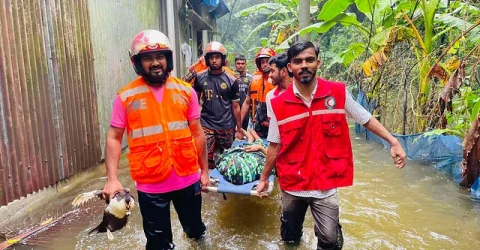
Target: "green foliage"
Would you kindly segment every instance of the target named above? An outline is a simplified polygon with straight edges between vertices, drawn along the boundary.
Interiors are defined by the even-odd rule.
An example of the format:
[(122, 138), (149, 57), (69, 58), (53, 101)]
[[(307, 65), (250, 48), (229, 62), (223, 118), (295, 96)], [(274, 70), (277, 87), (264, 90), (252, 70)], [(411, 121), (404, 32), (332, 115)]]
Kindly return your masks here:
[(323, 6), (320, 12), (316, 18), (320, 21), (328, 21), (334, 18), (338, 15), (342, 13), (348, 6), (354, 2), (354, 0), (328, 0)]
[[(299, 0), (272, 0), (274, 2), (257, 4), (244, 9), (236, 13), (235, 16), (240, 17), (246, 17), (250, 18), (253, 16), (262, 15), (266, 15), (266, 21), (253, 28), (246, 40), (246, 43), (254, 37), (258, 36), (260, 31), (270, 28), (270, 31), (266, 37), (268, 37), (264, 45), (268, 47), (275, 47), (279, 50), (289, 46), (277, 47), (278, 44), (282, 43), (285, 39), (298, 30), (298, 12)], [(318, 5), (323, 0), (310, 0), (310, 12), (312, 20), (316, 16), (319, 10)]]
[[(336, 72), (345, 76), (366, 90), (371, 90), (370, 96), (385, 99), (378, 105), (396, 105), (393, 107), (402, 107), (402, 111), (394, 110), (394, 112), (403, 112), (404, 90), (408, 93), (408, 107), (407, 114), (417, 119), (408, 118), (410, 131), (422, 130), (429, 113), (434, 113), (432, 108), (437, 101), (442, 87), (440, 81), (434, 82), (430, 74), (435, 61), (442, 54), (442, 59), (437, 63), (446, 71), (436, 73), (443, 73), (447, 76), (455, 70), (455, 60), (462, 59), (468, 54), (473, 54), (465, 70), (468, 75), (473, 69), (472, 64), (479, 60), (473, 50), (480, 42), (480, 26), (474, 29), (464, 37), (455, 42), (455, 38), (480, 20), (479, 4), (474, 1), (428, 0), (312, 0), (310, 9), (312, 25), (298, 31), (298, 0), (273, 0), (269, 1), (241, 1), (243, 7), (240, 11), (234, 11), (235, 20), (244, 24), (244, 39), (235, 43), (236, 48), (241, 47), (253, 54), (261, 46), (270, 46), (278, 50), (286, 49), (301, 35), (309, 34), (312, 41), (321, 43), (323, 67), (320, 71)], [(462, 86), (460, 97), (455, 97), (453, 103), (453, 112), (446, 112), (448, 126), (444, 132), (460, 135), (464, 133), (480, 108), (479, 91)], [(374, 73), (369, 78), (362, 74), (362, 68)], [(398, 124), (402, 121), (392, 120), (391, 124)], [(401, 58), (389, 58), (394, 56), (392, 51)], [(226, 0), (232, 2), (241, 0)], [(409, 85), (404, 89), (403, 84)]]
[[(253, 61), (256, 52), (257, 52), (255, 48), (260, 48), (262, 45), (260, 39), (246, 39), (253, 29), (259, 25), (267, 21), (267, 15), (254, 15), (247, 17), (249, 18), (237, 16), (236, 13), (253, 5), (265, 3), (267, 0), (227, 0), (225, 1), (231, 12), (231, 13), (217, 20), (217, 28), (220, 34), (220, 40), (226, 47), (229, 54), (229, 67), (234, 70), (234, 62), (233, 58), (235, 54), (242, 54), (246, 56), (247, 60), (247, 68), (248, 72), (252, 73), (255, 71), (256, 67)], [(261, 37), (268, 35), (270, 26), (266, 25), (266, 28), (258, 31), (257, 35)]]

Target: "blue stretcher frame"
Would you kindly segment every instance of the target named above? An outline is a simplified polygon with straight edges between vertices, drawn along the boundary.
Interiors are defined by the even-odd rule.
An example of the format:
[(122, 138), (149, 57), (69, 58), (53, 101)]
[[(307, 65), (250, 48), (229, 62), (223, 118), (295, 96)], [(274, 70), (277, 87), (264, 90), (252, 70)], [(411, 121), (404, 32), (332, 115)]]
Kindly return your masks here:
[[(225, 180), (217, 169), (213, 169), (210, 173), (210, 180), (213, 185), (206, 188), (210, 192), (223, 193), (244, 195), (259, 196), (258, 192), (255, 190), (256, 186), (259, 182), (259, 180), (249, 183), (241, 185), (235, 185)], [(269, 180), (269, 186), (267, 191), (262, 193), (262, 195), (267, 195), (271, 194), (274, 188), (274, 175), (270, 175)], [(240, 141), (236, 140), (231, 147), (234, 147), (242, 144), (246, 141)], [(264, 143), (268, 145), (267, 139), (263, 139)]]
[[(241, 185), (235, 185), (225, 180), (217, 169), (213, 169), (210, 173), (210, 178), (212, 186), (207, 187), (208, 192), (224, 193), (244, 195), (259, 196), (258, 192), (255, 190), (256, 186), (259, 182), (259, 180), (249, 183)], [(274, 175), (269, 176), (269, 186), (267, 191), (262, 193), (262, 195), (267, 195), (271, 194), (274, 188)]]

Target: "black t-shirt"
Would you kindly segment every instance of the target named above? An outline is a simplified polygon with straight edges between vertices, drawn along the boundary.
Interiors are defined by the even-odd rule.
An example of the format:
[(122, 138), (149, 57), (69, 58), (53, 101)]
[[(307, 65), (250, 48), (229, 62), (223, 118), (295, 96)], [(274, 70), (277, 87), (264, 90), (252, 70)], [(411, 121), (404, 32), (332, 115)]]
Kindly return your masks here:
[(232, 109), (232, 101), (239, 101), (240, 97), (239, 88), (235, 78), (224, 72), (218, 75), (212, 75), (208, 69), (197, 73), (194, 84), (194, 89), (200, 93), (200, 101), (202, 106), (201, 115), (201, 123), (204, 127), (215, 130), (217, 129), (221, 130), (235, 128), (236, 122)]
[(245, 74), (236, 79), (237, 82), (239, 87), (240, 97), (240, 106), (242, 106), (244, 101), (245, 101), (247, 95), (248, 95), (250, 84), (252, 80), (253, 76), (252, 76), (248, 74)]

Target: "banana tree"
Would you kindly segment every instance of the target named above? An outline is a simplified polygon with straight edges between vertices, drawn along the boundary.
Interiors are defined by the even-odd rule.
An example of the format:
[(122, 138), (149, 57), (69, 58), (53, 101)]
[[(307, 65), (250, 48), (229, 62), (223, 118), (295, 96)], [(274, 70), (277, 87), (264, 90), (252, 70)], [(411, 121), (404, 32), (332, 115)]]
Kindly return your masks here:
[[(259, 31), (269, 28), (270, 32), (268, 38), (262, 40), (263, 46), (276, 47), (292, 34), (298, 31), (298, 10), (299, 0), (274, 0), (273, 3), (264, 3), (255, 5), (240, 11), (234, 15), (238, 17), (247, 17), (256, 14), (267, 15), (267, 20), (253, 29), (245, 40), (247, 41), (259, 33)], [(318, 11), (318, 4), (323, 0), (312, 0), (310, 3), (310, 12), (313, 21)]]

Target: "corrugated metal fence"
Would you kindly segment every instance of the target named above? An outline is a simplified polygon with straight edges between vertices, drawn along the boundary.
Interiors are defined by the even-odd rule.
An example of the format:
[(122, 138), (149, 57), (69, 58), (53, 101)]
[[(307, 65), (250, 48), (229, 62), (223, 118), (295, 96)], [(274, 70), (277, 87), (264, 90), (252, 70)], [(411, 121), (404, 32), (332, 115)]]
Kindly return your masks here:
[(81, 170), (95, 165), (101, 158), (99, 135), (91, 37), (87, 0), (2, 0), (0, 4), (0, 161), (0, 205), (4, 205), (11, 201), (43, 188), (76, 173)]

